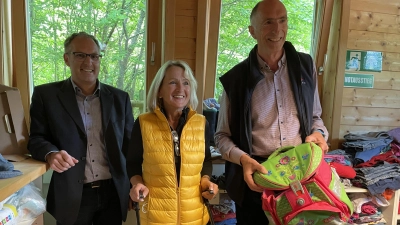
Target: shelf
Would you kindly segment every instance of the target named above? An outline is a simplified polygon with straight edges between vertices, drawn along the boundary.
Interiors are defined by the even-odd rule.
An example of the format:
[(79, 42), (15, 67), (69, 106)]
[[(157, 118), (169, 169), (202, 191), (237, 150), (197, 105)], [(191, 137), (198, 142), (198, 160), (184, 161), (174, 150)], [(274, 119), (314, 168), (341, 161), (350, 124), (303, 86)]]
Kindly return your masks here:
[(364, 188), (354, 187), (345, 187), (346, 194), (347, 193), (364, 193), (368, 192), (368, 190)]
[(19, 170), (24, 174), (12, 178), (4, 179), (0, 179), (0, 202), (2, 201), (23, 187), (34, 180), (42, 175), (47, 171), (49, 167), (47, 163), (38, 161), (30, 158), (19, 162), (13, 162), (14, 168), (15, 170)]
[(212, 163), (215, 164), (225, 164), (225, 160), (223, 159), (212, 159)]

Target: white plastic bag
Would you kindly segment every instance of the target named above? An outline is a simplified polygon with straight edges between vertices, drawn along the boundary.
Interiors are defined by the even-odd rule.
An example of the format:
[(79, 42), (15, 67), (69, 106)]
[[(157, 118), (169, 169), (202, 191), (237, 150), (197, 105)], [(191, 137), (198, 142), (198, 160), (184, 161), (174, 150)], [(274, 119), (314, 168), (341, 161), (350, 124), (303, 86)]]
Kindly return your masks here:
[(18, 216), (16, 218), (16, 224), (22, 223), (25, 221), (34, 219), (45, 212), (46, 208), (46, 201), (41, 195), (40, 189), (36, 187), (33, 183), (29, 183), (29, 184), (25, 186), (16, 192), (7, 199), (4, 203), (12, 205), (17, 209)]

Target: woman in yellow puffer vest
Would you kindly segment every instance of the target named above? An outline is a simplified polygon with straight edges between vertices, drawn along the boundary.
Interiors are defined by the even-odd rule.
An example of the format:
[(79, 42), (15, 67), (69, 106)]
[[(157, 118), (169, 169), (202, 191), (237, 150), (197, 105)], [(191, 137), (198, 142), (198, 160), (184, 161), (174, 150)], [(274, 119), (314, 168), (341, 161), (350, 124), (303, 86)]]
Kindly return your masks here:
[(211, 155), (209, 146), (210, 140), (208, 123), (203, 115), (197, 114), (195, 110), (198, 103), (196, 93), (197, 83), (190, 68), (184, 61), (167, 61), (159, 70), (151, 85), (147, 100), (148, 112), (139, 116), (135, 122), (132, 133), (131, 144), (127, 152), (127, 169), (131, 184), (130, 196), (132, 200), (139, 203), (141, 225), (205, 225), (209, 220), (209, 215), (202, 197), (212, 199), (218, 192), (218, 186), (210, 181), (212, 170)]

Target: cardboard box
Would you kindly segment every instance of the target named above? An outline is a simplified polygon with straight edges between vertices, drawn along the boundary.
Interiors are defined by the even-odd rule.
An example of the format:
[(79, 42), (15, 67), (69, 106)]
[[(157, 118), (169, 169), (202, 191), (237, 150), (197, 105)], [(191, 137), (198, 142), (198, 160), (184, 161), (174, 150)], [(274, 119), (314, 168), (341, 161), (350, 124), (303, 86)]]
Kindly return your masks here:
[(0, 84), (0, 115), (1, 119), (0, 126), (0, 153), (7, 159), (15, 161), (21, 161), (14, 155), (24, 155), (28, 153), (27, 144), (29, 136), (26, 121), (24, 115), (24, 111), (23, 107), (20, 93), (17, 88), (10, 87)]

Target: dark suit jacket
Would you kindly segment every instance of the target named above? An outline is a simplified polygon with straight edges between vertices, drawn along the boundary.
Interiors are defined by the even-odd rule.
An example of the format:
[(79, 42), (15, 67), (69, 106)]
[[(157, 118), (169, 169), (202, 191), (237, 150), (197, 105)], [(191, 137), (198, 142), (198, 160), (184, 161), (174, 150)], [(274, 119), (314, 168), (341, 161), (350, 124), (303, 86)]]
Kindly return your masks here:
[[(75, 166), (62, 173), (53, 172), (47, 198), (47, 211), (53, 215), (57, 221), (63, 224), (71, 224), (75, 222), (79, 211), (83, 186), (87, 140), (83, 122), (80, 113), (71, 80), (68, 79), (64, 81), (46, 84), (35, 87), (30, 108), (31, 122), (28, 148), (34, 159), (44, 161), (46, 154), (52, 151), (66, 150), (72, 156), (80, 161)], [(125, 221), (127, 213), (130, 185), (126, 170), (126, 161), (125, 157), (130, 138), (134, 120), (129, 95), (125, 92), (110, 86), (100, 83), (100, 97), (102, 116), (102, 125), (110, 171), (120, 199), (122, 213), (122, 217)]]

